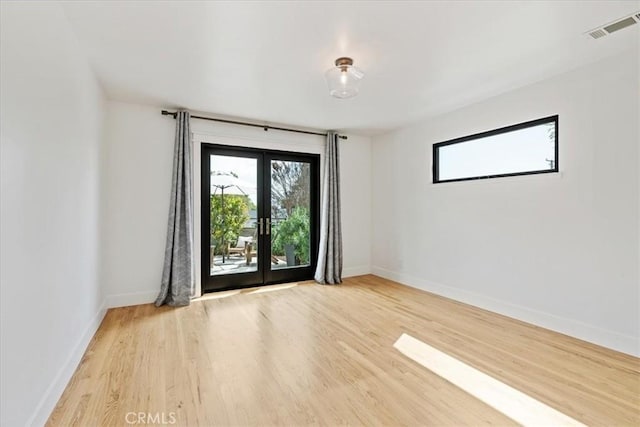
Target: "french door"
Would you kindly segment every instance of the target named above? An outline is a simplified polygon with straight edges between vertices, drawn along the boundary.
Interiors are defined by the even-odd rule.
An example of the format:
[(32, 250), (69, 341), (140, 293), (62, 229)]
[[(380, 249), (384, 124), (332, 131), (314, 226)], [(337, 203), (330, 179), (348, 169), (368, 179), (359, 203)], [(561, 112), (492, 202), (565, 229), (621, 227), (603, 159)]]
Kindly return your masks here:
[(202, 288), (205, 292), (311, 279), (315, 270), (318, 247), (319, 207), (319, 155), (202, 144), (201, 206)]

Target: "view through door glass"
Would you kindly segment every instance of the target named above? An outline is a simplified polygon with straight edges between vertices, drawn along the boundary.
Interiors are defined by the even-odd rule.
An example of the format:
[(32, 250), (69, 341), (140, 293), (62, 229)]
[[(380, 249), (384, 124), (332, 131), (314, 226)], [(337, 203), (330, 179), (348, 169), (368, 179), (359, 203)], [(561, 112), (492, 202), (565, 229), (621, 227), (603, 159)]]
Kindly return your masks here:
[(202, 272), (202, 289), (206, 292), (312, 279), (316, 261), (318, 241), (319, 155), (204, 144), (202, 148), (201, 206), (202, 220), (201, 240)]
[(254, 158), (214, 155), (210, 155), (210, 242), (211, 246), (210, 257), (210, 276), (255, 272), (258, 271), (258, 215), (257, 211), (258, 195), (257, 165), (258, 159)]
[(296, 161), (270, 160), (271, 195), (270, 224), (271, 240), (271, 270), (307, 267), (311, 265), (311, 172), (309, 163)]

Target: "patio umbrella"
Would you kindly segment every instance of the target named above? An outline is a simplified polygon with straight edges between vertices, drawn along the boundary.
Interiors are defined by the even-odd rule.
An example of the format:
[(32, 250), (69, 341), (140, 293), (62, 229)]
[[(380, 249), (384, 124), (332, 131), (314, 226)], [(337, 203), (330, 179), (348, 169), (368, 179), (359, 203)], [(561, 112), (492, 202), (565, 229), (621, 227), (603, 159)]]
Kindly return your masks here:
[[(249, 187), (250, 185), (240, 179), (237, 174), (231, 171), (211, 171), (211, 194), (215, 194), (220, 190), (221, 198), (221, 205), (223, 229), (223, 236), (226, 235), (225, 201), (224, 203), (225, 190), (229, 194), (238, 194), (247, 196), (247, 194), (242, 188), (242, 186)], [(223, 247), (222, 254), (222, 262), (225, 263), (225, 251)]]
[(251, 189), (255, 189), (255, 183), (253, 184), (242, 179), (233, 171), (211, 171), (211, 193), (214, 194), (218, 191), (224, 188), (227, 194), (248, 195)]

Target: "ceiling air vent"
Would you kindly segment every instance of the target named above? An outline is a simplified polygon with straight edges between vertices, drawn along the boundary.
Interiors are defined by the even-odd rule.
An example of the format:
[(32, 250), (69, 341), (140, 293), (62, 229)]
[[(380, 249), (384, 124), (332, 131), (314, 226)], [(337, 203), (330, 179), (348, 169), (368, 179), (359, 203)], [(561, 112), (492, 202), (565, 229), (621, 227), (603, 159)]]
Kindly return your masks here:
[(612, 24), (608, 25), (604, 28), (608, 33), (612, 33), (619, 30), (627, 27), (636, 23), (635, 19), (633, 17), (630, 17), (623, 19)]
[(589, 35), (595, 39), (603, 37), (607, 35), (607, 34), (604, 30), (600, 29), (597, 29), (597, 30), (590, 32)]
[(640, 13), (636, 13), (606, 24), (594, 29), (589, 31), (586, 33), (594, 39), (598, 39), (606, 36), (612, 33), (633, 25), (639, 23), (640, 23)]

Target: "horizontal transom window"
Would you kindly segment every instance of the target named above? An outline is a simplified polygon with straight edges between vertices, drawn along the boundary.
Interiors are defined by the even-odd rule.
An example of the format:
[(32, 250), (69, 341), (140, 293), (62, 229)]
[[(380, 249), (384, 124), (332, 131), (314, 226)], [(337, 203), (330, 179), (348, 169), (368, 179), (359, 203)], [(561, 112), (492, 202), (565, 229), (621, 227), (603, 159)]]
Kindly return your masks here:
[(548, 117), (438, 143), (433, 145), (433, 182), (436, 183), (546, 173), (558, 172), (558, 115)]

